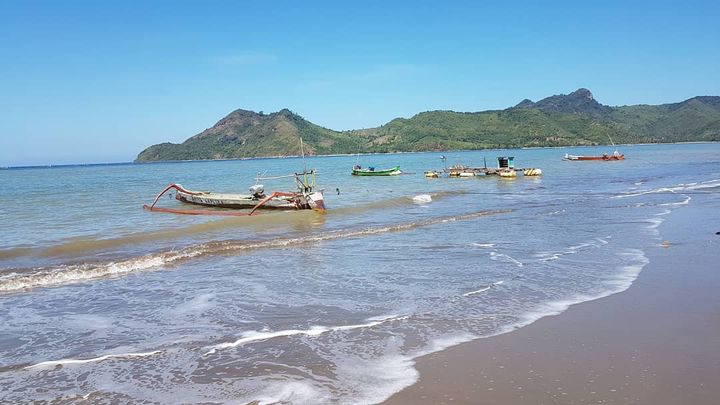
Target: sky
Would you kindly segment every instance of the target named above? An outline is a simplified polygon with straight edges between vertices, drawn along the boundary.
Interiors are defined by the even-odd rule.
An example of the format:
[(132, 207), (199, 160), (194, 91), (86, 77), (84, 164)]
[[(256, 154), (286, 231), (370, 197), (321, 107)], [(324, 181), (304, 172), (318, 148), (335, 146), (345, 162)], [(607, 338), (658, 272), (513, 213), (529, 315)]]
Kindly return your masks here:
[(567, 94), (581, 87), (589, 88), (599, 102), (608, 105), (657, 104), (681, 101), (699, 95), (720, 95), (720, 2), (716, 1), (361, 1), (68, 1), (0, 0), (0, 166), (117, 162), (131, 161), (148, 145), (163, 142), (181, 142), (207, 128), (237, 108), (270, 113), (286, 107), (318, 125), (337, 130), (376, 127), (396, 118), (431, 110), (477, 111), (507, 108), (526, 98), (536, 101), (553, 94)]

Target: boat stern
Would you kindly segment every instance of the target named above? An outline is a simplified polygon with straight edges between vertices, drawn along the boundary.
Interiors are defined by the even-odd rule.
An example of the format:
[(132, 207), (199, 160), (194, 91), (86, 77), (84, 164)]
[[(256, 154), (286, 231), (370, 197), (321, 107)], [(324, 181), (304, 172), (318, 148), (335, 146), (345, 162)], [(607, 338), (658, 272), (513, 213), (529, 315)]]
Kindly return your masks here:
[(322, 191), (314, 191), (306, 196), (307, 203), (310, 208), (319, 212), (325, 212), (324, 196)]

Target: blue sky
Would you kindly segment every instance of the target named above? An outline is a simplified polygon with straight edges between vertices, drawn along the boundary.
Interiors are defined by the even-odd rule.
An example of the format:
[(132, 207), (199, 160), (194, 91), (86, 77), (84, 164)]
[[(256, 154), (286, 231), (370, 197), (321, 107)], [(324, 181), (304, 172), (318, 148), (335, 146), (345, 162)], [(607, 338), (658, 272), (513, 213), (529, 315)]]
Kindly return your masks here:
[(374, 127), (400, 116), (405, 117), (429, 110), (477, 111), (510, 107), (526, 97), (535, 100), (584, 87), (591, 89), (598, 100), (607, 105), (654, 104), (680, 101), (698, 95), (720, 95), (720, 2), (541, 1), (487, 2), (367, 1), (363, 2), (185, 1), (63, 1), (1, 0), (0, 13), (0, 166), (130, 161), (148, 145), (165, 141), (180, 142), (199, 132), (237, 108), (268, 112), (288, 108), (319, 125), (338, 130)]

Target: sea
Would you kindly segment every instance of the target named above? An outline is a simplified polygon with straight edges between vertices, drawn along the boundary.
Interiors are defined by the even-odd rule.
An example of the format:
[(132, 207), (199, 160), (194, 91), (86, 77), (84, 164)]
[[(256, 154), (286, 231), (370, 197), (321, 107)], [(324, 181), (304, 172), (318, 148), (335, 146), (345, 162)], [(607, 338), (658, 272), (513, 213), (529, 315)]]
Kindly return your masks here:
[[(418, 380), (415, 359), (464, 342), (512, 332), (543, 317), (560, 314), (571, 305), (626, 291), (649, 262), (647, 252), (665, 244), (661, 225), (665, 219), (702, 201), (697, 196), (720, 192), (720, 143), (618, 146), (626, 161), (592, 162), (562, 161), (563, 154), (590, 155), (614, 152), (612, 147), (518, 149), (166, 163), (0, 169), (0, 403), (89, 403), (374, 404)], [(324, 189), (327, 211), (264, 212), (251, 218), (178, 215), (142, 210), (165, 186), (174, 181), (190, 189), (246, 193), (257, 177), (276, 177), (315, 168), (318, 186)], [(513, 156), (516, 167), (542, 168), (540, 177), (425, 178), (423, 171), (456, 165), (497, 167), (497, 156)], [(399, 165), (405, 174), (389, 177), (354, 177), (349, 174), (354, 164), (383, 168)], [(293, 191), (292, 178), (262, 180), (267, 191)], [(159, 206), (181, 208), (175, 198), (162, 197)]]

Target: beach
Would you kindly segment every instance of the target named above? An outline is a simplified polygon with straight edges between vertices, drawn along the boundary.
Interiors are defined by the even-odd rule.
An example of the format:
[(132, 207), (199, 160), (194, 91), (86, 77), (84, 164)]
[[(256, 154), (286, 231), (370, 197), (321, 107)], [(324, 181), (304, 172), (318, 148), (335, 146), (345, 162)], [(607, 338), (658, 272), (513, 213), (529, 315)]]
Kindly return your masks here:
[[(266, 212), (250, 217), (221, 218), (151, 212), (142, 209), (170, 182), (219, 192), (245, 190), (257, 173), (266, 173), (265, 190), (289, 190), (294, 184), (282, 175), (303, 164), (300, 159), (277, 159), (15, 169), (1, 172), (7, 193), (0, 196), (6, 233), (0, 235), (0, 381), (0, 403), (48, 402), (193, 403), (393, 404), (480, 403), (715, 403), (718, 381), (718, 275), (714, 271), (719, 245), (720, 144), (626, 146), (627, 161), (580, 164), (564, 161), (556, 149), (447, 152), (448, 161), (478, 166), (499, 156), (515, 156), (518, 166), (543, 168), (543, 176), (451, 178), (427, 179), (420, 173), (441, 163), (439, 153), (377, 155), (360, 163), (380, 167), (400, 167), (409, 174), (376, 178), (350, 175), (357, 157), (307, 157), (307, 167), (317, 169), (320, 188), (341, 192), (325, 192), (327, 212)], [(187, 209), (181, 201), (163, 196), (158, 206)], [(58, 183), (72, 198), (57, 198)], [(124, 199), (107, 183), (124, 186)], [(599, 152), (589, 147), (577, 151), (591, 156)]]
[(546, 317), (512, 332), (463, 344), (417, 359), (420, 381), (386, 400), (387, 405), (425, 404), (720, 404), (720, 299), (716, 293), (720, 288), (720, 272), (717, 264), (720, 248), (720, 201), (715, 194), (693, 195), (693, 203), (677, 211), (658, 228), (664, 242), (646, 252), (649, 262), (629, 289), (614, 295), (574, 305), (559, 315)]

